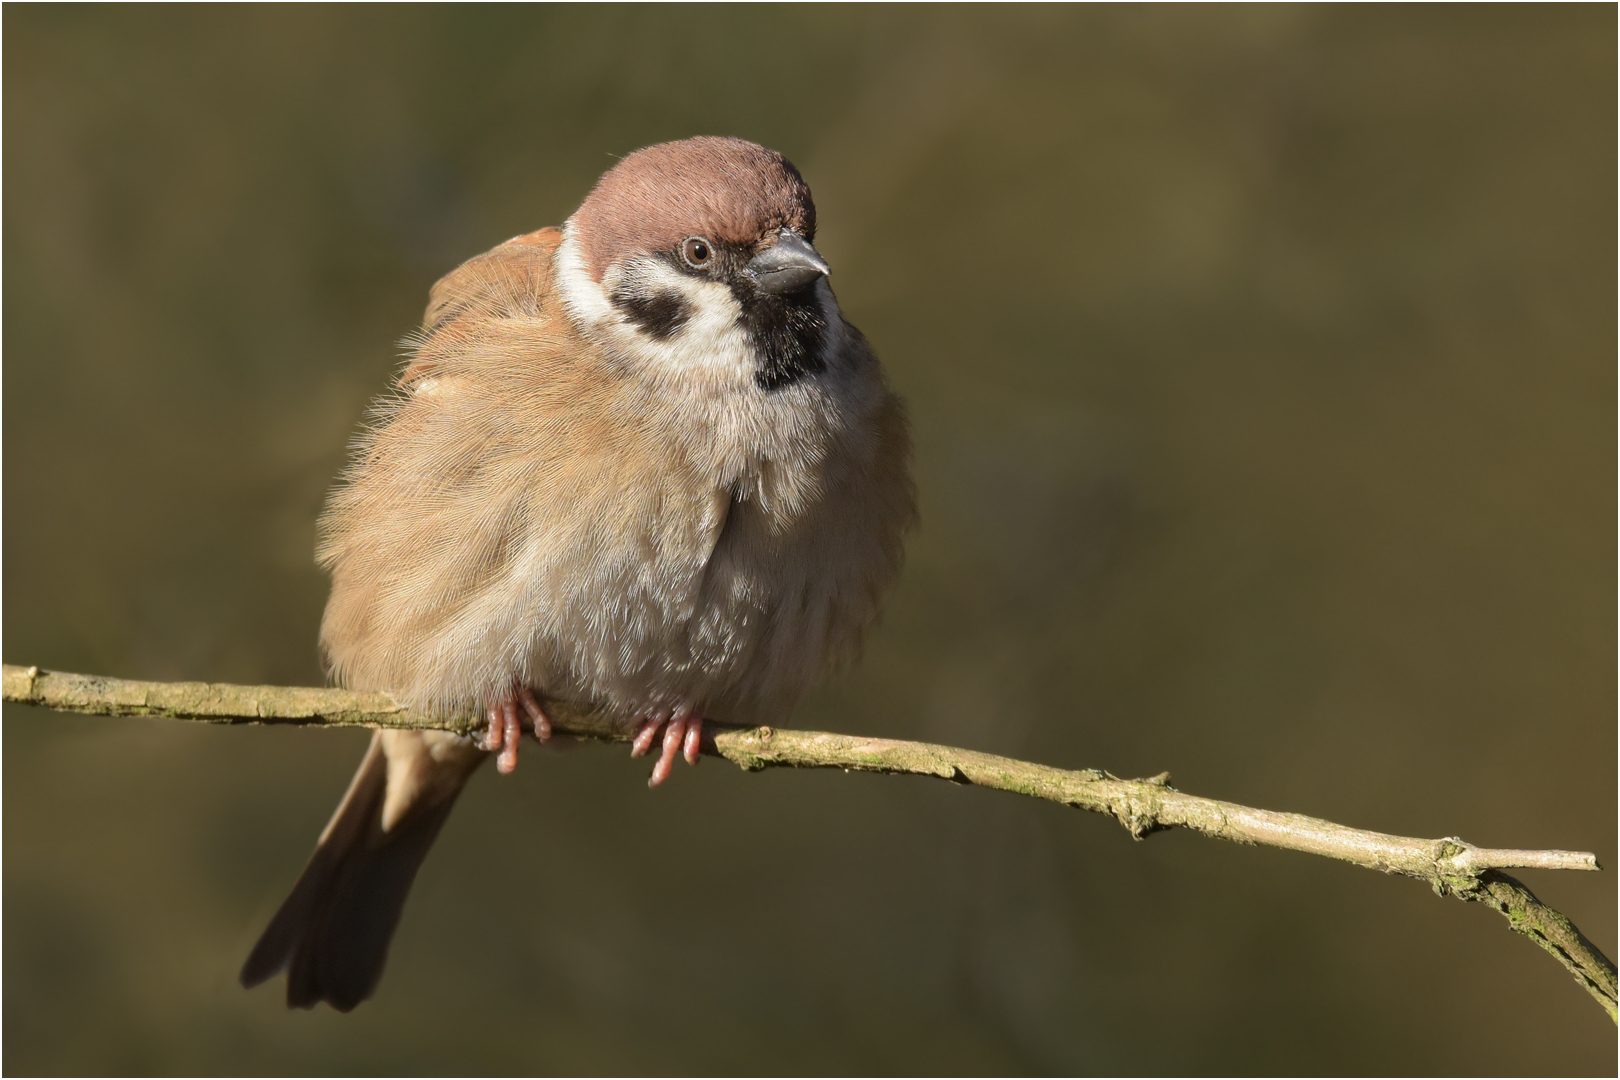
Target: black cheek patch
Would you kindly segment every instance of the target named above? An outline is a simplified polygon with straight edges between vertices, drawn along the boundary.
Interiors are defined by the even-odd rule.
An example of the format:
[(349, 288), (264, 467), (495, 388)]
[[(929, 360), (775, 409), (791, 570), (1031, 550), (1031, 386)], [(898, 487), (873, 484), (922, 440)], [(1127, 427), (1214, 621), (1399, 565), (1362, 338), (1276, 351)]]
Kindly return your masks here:
[(620, 291), (613, 294), (611, 302), (635, 324), (655, 340), (663, 341), (673, 336), (690, 320), (692, 313), (691, 305), (683, 297), (671, 292), (657, 292), (650, 295)]

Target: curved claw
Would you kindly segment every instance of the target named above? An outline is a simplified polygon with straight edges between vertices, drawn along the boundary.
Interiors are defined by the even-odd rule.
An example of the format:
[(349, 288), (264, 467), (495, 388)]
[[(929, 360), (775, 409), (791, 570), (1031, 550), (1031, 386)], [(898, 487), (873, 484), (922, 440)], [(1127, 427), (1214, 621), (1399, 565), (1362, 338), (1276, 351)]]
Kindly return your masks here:
[(632, 742), (631, 755), (634, 758), (645, 755), (649, 750), (659, 730), (670, 718), (670, 714), (666, 712), (653, 714), (642, 721)]
[(532, 691), (527, 685), (518, 684), (517, 689), (518, 698), (530, 717), (535, 738), (543, 744), (552, 737), (552, 725)]
[(694, 717), (687, 724), (683, 748), (685, 761), (693, 767), (698, 764), (700, 755), (703, 721), (701, 717)]

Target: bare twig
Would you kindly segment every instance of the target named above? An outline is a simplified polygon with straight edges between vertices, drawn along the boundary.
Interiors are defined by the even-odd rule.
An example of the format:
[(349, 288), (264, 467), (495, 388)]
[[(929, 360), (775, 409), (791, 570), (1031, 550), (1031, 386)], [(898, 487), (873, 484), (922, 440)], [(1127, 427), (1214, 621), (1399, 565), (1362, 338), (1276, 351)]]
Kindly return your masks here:
[[(1113, 816), (1138, 839), (1163, 828), (1184, 827), (1221, 839), (1311, 853), (1425, 881), (1439, 894), (1487, 904), (1504, 915), (1512, 927), (1555, 956), (1616, 1020), (1616, 967), (1563, 916), (1542, 904), (1525, 886), (1500, 871), (1505, 868), (1598, 870), (1595, 854), (1583, 852), (1478, 848), (1457, 838), (1419, 839), (1355, 829), (1303, 815), (1262, 810), (1186, 794), (1168, 786), (1168, 774), (1128, 781), (1097, 770), (1066, 770), (978, 752), (931, 744), (762, 727), (708, 726), (703, 750), (752, 771), (773, 767), (821, 767), (930, 776), (1027, 795)], [(111, 716), (156, 716), (216, 723), (423, 728), (469, 733), (480, 724), (473, 718), (438, 718), (411, 713), (386, 695), (332, 689), (147, 682), (3, 666), (3, 699), (64, 711)], [(629, 733), (608, 718), (571, 702), (549, 701), (546, 708), (556, 731), (591, 738), (627, 742)]]

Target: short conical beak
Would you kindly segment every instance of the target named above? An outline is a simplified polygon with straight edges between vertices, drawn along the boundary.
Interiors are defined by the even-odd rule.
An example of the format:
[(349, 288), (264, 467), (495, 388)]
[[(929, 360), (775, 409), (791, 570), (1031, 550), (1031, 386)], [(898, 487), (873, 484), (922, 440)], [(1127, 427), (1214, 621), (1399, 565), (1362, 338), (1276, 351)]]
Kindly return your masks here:
[(830, 267), (809, 242), (789, 231), (783, 231), (774, 245), (754, 256), (745, 269), (762, 291), (775, 294), (788, 294), (801, 291), (830, 273)]

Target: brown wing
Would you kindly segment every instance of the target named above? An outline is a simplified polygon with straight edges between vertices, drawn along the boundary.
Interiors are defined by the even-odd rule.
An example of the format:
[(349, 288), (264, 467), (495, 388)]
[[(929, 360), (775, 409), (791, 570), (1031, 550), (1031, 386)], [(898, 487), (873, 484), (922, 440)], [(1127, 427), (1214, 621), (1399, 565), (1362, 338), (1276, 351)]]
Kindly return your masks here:
[[(492, 250), (468, 260), (438, 280), (431, 288), (422, 327), (412, 343), (421, 346), (437, 334), (453, 338), (463, 336), (466, 330), (456, 325), (457, 321), (485, 319), (497, 308), (515, 305), (537, 310), (550, 287), (552, 255), (562, 237), (561, 229), (548, 227), (512, 238)], [(396, 384), (403, 389), (434, 374), (433, 355), (423, 355), (419, 354), (401, 373)]]

